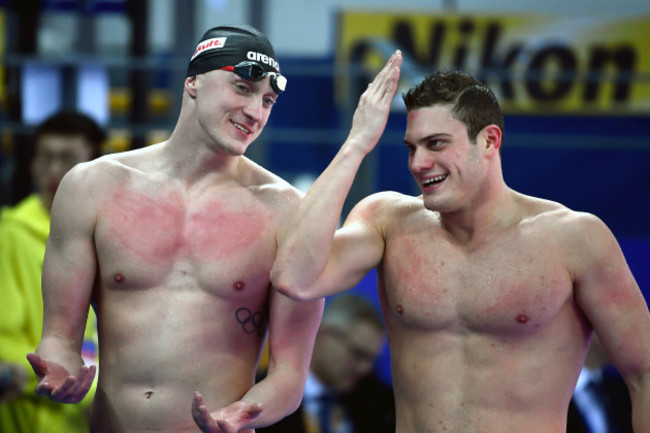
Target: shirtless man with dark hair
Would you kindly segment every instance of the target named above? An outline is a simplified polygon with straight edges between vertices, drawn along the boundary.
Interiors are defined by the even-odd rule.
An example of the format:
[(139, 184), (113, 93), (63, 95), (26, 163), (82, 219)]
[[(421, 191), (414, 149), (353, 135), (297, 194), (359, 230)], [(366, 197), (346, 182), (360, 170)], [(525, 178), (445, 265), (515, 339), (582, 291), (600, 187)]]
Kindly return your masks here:
[(524, 195), (509, 188), (503, 179), (500, 154), (503, 134), (503, 115), (493, 91), (467, 74), (443, 71), (429, 76), (406, 94), (407, 124), (404, 141), (409, 152), (408, 166), (423, 194), (417, 197), (390, 192), (376, 193), (356, 204), (340, 230), (337, 226), (344, 201), (362, 159), (373, 149), (384, 130), (398, 79), (402, 56), (397, 52), (361, 97), (349, 136), (329, 166), (309, 189), (292, 221), (281, 234), (277, 259), (270, 277), (276, 289), (296, 299), (316, 299), (354, 287), (369, 270), (377, 268), (380, 295), (389, 344), (397, 414), (397, 432), (493, 433), (565, 433), (568, 407), (594, 329), (626, 382), (632, 398), (635, 433), (650, 433), (650, 317), (648, 307), (612, 233), (598, 217), (569, 209), (558, 203)]

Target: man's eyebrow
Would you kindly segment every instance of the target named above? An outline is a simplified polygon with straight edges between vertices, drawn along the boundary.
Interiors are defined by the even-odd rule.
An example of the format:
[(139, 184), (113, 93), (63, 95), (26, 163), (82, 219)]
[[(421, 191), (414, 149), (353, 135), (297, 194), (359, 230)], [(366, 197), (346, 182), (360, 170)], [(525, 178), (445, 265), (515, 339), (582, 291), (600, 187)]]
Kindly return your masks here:
[[(450, 134), (446, 133), (434, 133), (421, 138), (416, 142), (426, 142), (434, 139), (443, 138), (447, 138), (451, 136)], [(403, 141), (406, 145), (410, 145), (415, 144), (406, 138), (405, 137)]]

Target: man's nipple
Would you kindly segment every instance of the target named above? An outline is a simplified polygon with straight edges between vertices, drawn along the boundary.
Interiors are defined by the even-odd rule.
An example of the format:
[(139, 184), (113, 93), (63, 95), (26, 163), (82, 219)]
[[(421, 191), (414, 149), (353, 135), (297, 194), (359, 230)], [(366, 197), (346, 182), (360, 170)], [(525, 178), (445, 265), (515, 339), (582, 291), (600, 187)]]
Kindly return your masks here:
[(124, 278), (124, 276), (120, 273), (116, 273), (114, 276), (114, 281), (118, 283), (119, 283), (123, 282)]

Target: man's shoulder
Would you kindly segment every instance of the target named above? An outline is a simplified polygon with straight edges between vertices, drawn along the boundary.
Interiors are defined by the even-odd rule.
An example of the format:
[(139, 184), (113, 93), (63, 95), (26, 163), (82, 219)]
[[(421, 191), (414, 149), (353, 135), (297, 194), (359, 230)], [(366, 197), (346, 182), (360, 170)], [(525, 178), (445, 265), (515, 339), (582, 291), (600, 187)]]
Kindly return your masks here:
[(522, 224), (530, 227), (546, 235), (554, 233), (556, 238), (569, 242), (573, 240), (583, 240), (590, 236), (607, 234), (609, 230), (602, 220), (592, 213), (572, 209), (560, 203), (548, 200), (532, 197), (525, 196), (522, 201), (523, 202), (522, 211), (523, 215)]
[(425, 209), (423, 204), (422, 197), (416, 197), (393, 191), (383, 191), (381, 192), (373, 193), (360, 201), (357, 205), (357, 207), (364, 208), (373, 208), (375, 207), (380, 208), (385, 212), (398, 213), (419, 211)]
[(254, 193), (263, 195), (274, 200), (281, 199), (297, 202), (304, 194), (296, 187), (278, 175), (263, 167), (249, 160), (246, 160), (245, 171), (241, 177), (241, 181), (244, 186)]
[(129, 151), (120, 153), (108, 154), (96, 159), (78, 164), (65, 175), (80, 181), (90, 184), (97, 187), (115, 182), (121, 183), (125, 180), (125, 176), (136, 173), (144, 173), (147, 164), (139, 161), (145, 160), (135, 151)]
[(561, 203), (536, 197), (520, 195), (519, 199), (521, 212), (524, 220), (542, 223), (548, 223), (561, 226), (572, 227), (583, 225), (598, 220), (596, 216), (587, 212), (572, 209)]
[(385, 228), (396, 224), (401, 225), (407, 218), (439, 218), (439, 214), (426, 209), (421, 196), (417, 197), (408, 195), (393, 191), (383, 191), (368, 196), (355, 205), (351, 213), (355, 218), (360, 218), (367, 221), (371, 221)]
[(124, 191), (128, 184), (133, 184), (133, 178), (140, 176), (140, 171), (126, 164), (120, 159), (112, 155), (107, 155), (94, 160), (78, 164), (66, 173), (61, 182), (54, 201), (67, 209), (73, 209), (80, 213), (91, 214), (98, 211), (107, 201), (109, 196), (118, 191)]

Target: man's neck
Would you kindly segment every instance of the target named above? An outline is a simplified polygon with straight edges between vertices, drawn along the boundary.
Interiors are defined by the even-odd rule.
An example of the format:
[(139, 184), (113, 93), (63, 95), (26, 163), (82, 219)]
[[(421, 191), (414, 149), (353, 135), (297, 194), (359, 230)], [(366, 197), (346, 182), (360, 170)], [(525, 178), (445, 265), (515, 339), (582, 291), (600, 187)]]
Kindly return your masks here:
[(244, 156), (226, 154), (224, 151), (220, 153), (199, 144), (185, 143), (180, 143), (176, 140), (171, 139), (163, 144), (164, 148), (162, 152), (165, 166), (164, 170), (174, 177), (185, 181), (189, 185), (193, 185), (209, 177), (212, 183), (222, 181), (228, 181), (237, 178)]
[(453, 240), (461, 244), (467, 245), (481, 242), (485, 239), (517, 223), (521, 218), (516, 201), (516, 193), (503, 184), (503, 187), (496, 190), (492, 190), (490, 194), (480, 196), (466, 207), (454, 212), (441, 212), (441, 221), (444, 228)]

